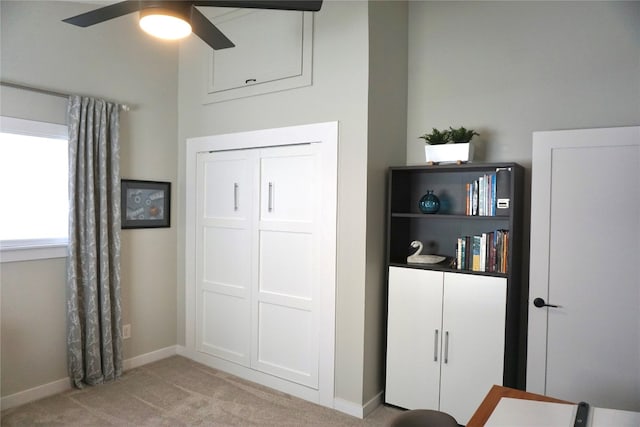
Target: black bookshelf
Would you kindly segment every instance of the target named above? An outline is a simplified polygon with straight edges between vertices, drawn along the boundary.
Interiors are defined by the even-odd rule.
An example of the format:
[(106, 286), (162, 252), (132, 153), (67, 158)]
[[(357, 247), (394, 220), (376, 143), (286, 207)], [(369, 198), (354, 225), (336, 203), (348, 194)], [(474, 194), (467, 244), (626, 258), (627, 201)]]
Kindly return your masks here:
[[(386, 258), (387, 266), (425, 269), (464, 274), (498, 276), (507, 278), (507, 299), (505, 341), (504, 386), (517, 387), (523, 377), (525, 350), (521, 344), (520, 335), (526, 332), (526, 325), (521, 324), (522, 301), (521, 297), (526, 290), (522, 283), (522, 234), (524, 167), (515, 163), (470, 163), (446, 165), (392, 167), (388, 171), (387, 247)], [(457, 258), (457, 243), (459, 237), (477, 235), (496, 230), (509, 230), (509, 240), (506, 273), (483, 271), (461, 270), (452, 262)], [(501, 212), (494, 216), (467, 215), (467, 185), (482, 176), (495, 173), (499, 169), (510, 169), (509, 186), (510, 206), (506, 215)], [(419, 240), (425, 245), (422, 254), (434, 254), (446, 256), (447, 260), (437, 264), (407, 264), (407, 257), (416, 251), (409, 244), (414, 240)], [(420, 211), (418, 203), (427, 190), (432, 190), (440, 200), (440, 210), (434, 214), (425, 214)]]

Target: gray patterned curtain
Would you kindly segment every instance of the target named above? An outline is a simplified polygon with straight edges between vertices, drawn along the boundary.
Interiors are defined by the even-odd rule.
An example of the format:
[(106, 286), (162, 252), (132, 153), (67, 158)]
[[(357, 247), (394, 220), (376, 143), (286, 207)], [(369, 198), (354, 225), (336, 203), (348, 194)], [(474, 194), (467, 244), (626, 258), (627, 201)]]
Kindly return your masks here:
[(122, 374), (123, 359), (122, 348), (120, 284), (120, 230), (121, 226), (120, 207), (119, 146), (119, 105), (87, 97), (71, 96), (68, 106), (69, 146), (69, 252), (67, 268), (67, 338), (69, 375), (74, 386), (82, 388), (84, 384), (93, 385), (115, 379)]

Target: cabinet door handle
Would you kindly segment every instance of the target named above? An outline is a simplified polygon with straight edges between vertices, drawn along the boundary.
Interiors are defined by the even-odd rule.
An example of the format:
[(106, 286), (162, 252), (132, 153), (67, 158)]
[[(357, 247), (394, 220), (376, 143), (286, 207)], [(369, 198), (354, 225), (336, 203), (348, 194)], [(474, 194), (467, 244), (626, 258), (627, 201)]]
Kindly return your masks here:
[(268, 187), (268, 212), (272, 212), (273, 210), (273, 183), (271, 182), (269, 182)]
[(439, 333), (438, 329), (435, 329), (434, 336), (434, 362), (437, 362), (438, 360), (438, 343), (439, 345), (438, 338)]
[(239, 207), (238, 200), (238, 195), (239, 185), (238, 183), (234, 183), (234, 211), (238, 211)]
[(448, 359), (449, 343), (449, 331), (446, 331), (445, 334), (444, 354), (444, 362), (445, 364), (448, 363)]

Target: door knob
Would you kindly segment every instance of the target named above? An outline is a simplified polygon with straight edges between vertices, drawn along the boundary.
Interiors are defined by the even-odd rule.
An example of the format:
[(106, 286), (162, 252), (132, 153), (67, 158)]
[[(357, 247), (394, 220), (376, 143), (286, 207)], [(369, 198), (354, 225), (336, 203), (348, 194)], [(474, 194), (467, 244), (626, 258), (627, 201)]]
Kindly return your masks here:
[(546, 307), (551, 307), (556, 308), (560, 307), (558, 305), (548, 304), (547, 304), (543, 298), (538, 298), (540, 297), (536, 298), (535, 298), (533, 302), (534, 306), (539, 307), (537, 308)]

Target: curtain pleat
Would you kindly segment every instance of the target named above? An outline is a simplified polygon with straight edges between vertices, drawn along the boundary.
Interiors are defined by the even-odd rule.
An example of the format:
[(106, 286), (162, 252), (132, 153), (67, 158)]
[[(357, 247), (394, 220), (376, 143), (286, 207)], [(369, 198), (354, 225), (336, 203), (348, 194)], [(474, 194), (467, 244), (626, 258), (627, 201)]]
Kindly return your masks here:
[(86, 384), (94, 385), (115, 379), (122, 374), (123, 357), (122, 350), (120, 282), (120, 228), (119, 111), (118, 105), (89, 97), (71, 96), (68, 105), (69, 147), (69, 251), (67, 267), (67, 327), (68, 369), (73, 385), (79, 388)]

